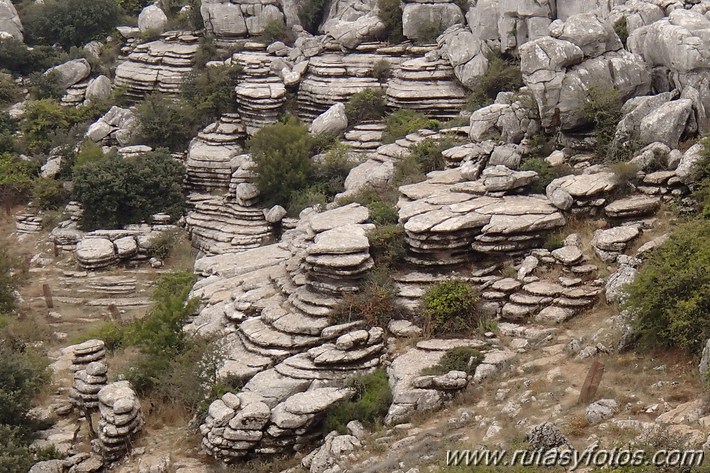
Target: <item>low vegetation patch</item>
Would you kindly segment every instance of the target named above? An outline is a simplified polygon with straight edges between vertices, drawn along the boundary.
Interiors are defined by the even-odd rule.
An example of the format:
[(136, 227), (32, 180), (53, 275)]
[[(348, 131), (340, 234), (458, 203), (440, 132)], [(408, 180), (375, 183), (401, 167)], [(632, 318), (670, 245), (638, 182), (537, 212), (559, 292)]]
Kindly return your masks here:
[(403, 13), (399, 0), (378, 0), (377, 4), (378, 8), (378, 16), (385, 26), (383, 37), (379, 39), (391, 41), (393, 43), (398, 43), (404, 40), (402, 17)]
[(341, 302), (334, 310), (331, 316), (332, 323), (345, 323), (363, 319), (371, 327), (378, 326), (386, 328), (390, 320), (406, 318), (406, 309), (396, 301), (398, 290), (390, 275), (388, 268), (380, 267), (369, 272), (367, 278), (363, 284), (361, 290), (357, 293), (345, 296)]
[(651, 348), (679, 347), (699, 356), (706, 340), (710, 337), (710, 319), (706, 316), (710, 310), (710, 274), (707, 270), (710, 265), (710, 220), (700, 219), (680, 225), (671, 235), (669, 240), (659, 248), (655, 249), (640, 270), (635, 282), (627, 287), (628, 297), (623, 307), (633, 316), (633, 323), (640, 337), (641, 346)]
[(331, 406), (326, 413), (324, 421), (324, 429), (326, 433), (335, 430), (342, 434), (347, 433), (346, 424), (354, 419), (363, 423), (366, 428), (371, 429), (382, 423), (389, 409), (392, 400), (392, 396), (386, 372), (382, 367), (373, 373), (355, 378), (350, 384), (357, 392), (351, 400), (337, 403)]
[(165, 148), (128, 159), (118, 157), (110, 157), (89, 163), (74, 170), (74, 198), (81, 203), (84, 210), (81, 221), (82, 227), (87, 229), (108, 228), (119, 228), (131, 223), (139, 223), (147, 220), (156, 213), (167, 213), (177, 220), (183, 213), (185, 202), (181, 187), (185, 171), (184, 166), (170, 156)]
[(473, 111), (486, 106), (492, 104), (499, 93), (506, 91), (516, 91), (524, 85), (520, 68), (519, 60), (509, 56), (505, 56), (497, 51), (492, 51), (487, 57), (489, 64), (487, 71), (477, 82), (475, 86), (472, 90), (467, 100), (466, 110)]
[(438, 120), (430, 119), (415, 111), (403, 109), (396, 111), (387, 117), (385, 123), (386, 127), (383, 136), (383, 143), (392, 143), (399, 139), (404, 137), (408, 134), (413, 133), (421, 129), (430, 129), (436, 131), (440, 128), (441, 124)]
[(463, 371), (470, 375), (475, 374), (476, 368), (483, 360), (483, 356), (481, 352), (475, 348), (465, 347), (458, 347), (446, 351), (441, 361), (434, 366), (423, 371), (422, 375), (440, 375), (445, 374), (451, 371)]
[(420, 310), (428, 332), (433, 335), (445, 335), (460, 334), (477, 327), (478, 315), (476, 307), (479, 296), (469, 284), (458, 280), (451, 280), (438, 282), (429, 288), (422, 298)]
[(345, 105), (345, 109), (348, 120), (348, 124), (350, 127), (364, 122), (380, 120), (385, 115), (386, 105), (384, 93), (381, 89), (368, 88), (353, 95)]
[(582, 106), (581, 111), (584, 117), (595, 126), (595, 134), (597, 142), (596, 147), (596, 154), (598, 158), (607, 161), (613, 161), (617, 159), (612, 150), (612, 144), (615, 134), (617, 126), (622, 117), (623, 97), (619, 91), (610, 86), (595, 86), (590, 88), (585, 102)]

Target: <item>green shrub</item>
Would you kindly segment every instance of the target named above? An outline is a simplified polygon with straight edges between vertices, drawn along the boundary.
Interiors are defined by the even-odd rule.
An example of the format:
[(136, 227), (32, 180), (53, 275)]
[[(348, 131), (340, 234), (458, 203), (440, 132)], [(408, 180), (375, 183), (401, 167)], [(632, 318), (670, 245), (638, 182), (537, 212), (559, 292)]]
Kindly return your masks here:
[(162, 231), (159, 235), (151, 240), (150, 244), (153, 256), (161, 260), (167, 259), (170, 255), (173, 249), (181, 237), (183, 233), (178, 229)]
[(277, 203), (288, 207), (295, 193), (308, 187), (314, 172), (314, 167), (311, 161), (311, 155), (312, 143), (306, 127), (295, 120), (290, 118), (284, 122), (264, 127), (257, 132), (248, 142), (248, 146), (255, 162), (255, 170), (257, 174), (255, 184), (270, 203)]
[(0, 106), (7, 106), (16, 103), (22, 99), (22, 91), (19, 85), (18, 85), (10, 74), (0, 73)]
[(438, 282), (428, 289), (421, 300), (421, 312), (430, 333), (436, 335), (455, 334), (469, 330), (476, 326), (478, 317), (476, 307), (478, 296), (472, 287), (463, 281), (452, 280)]
[(564, 236), (560, 233), (553, 233), (548, 236), (544, 243), (543, 247), (549, 251), (553, 251), (560, 248), (564, 247)]
[(612, 164), (611, 164), (610, 168), (614, 174), (617, 180), (621, 185), (623, 187), (625, 187), (636, 182), (638, 178), (637, 174), (639, 170), (638, 166), (632, 163), (626, 162), (617, 162)]
[(298, 12), (299, 18), (304, 29), (310, 33), (316, 35), (318, 34), (318, 29), (324, 17), (326, 5), (326, 0), (309, 0), (302, 3)]
[(627, 22), (625, 17), (621, 17), (620, 19), (615, 22), (613, 26), (614, 30), (624, 46), (626, 47), (629, 34)]
[(359, 320), (364, 320), (368, 326), (386, 327), (390, 320), (404, 318), (405, 310), (396, 300), (398, 290), (386, 267), (378, 267), (377, 269), (370, 271), (360, 291), (354, 294), (346, 295), (334, 310), (331, 316), (331, 321), (335, 323), (344, 323)]
[(538, 175), (538, 179), (530, 186), (530, 190), (535, 193), (545, 194), (546, 188), (553, 180), (570, 173), (558, 167), (552, 166), (543, 159), (541, 158), (532, 158), (524, 161), (520, 167), (520, 171), (535, 171)]
[(66, 190), (62, 182), (51, 178), (39, 178), (34, 181), (32, 193), (34, 202), (41, 210), (54, 210), (64, 206), (69, 200), (70, 192)]
[(17, 122), (13, 119), (10, 116), (7, 112), (0, 112), (0, 155), (6, 153), (12, 153), (17, 151), (18, 145), (14, 135), (18, 128)]
[(170, 215), (176, 220), (182, 215), (185, 203), (181, 187), (185, 172), (184, 166), (169, 155), (166, 150), (158, 150), (130, 159), (125, 159), (118, 157), (109, 158), (75, 168), (74, 173), (74, 198), (83, 205), (82, 226), (87, 229), (106, 228), (119, 228), (131, 223), (146, 221), (154, 214), (163, 212)]
[(295, 39), (293, 32), (289, 27), (287, 27), (283, 20), (270, 20), (264, 27), (262, 35), (265, 41), (269, 43), (277, 41), (281, 41), (287, 44), (292, 44)]
[(319, 184), (315, 184), (304, 189), (295, 190), (290, 197), (287, 209), (288, 215), (295, 218), (299, 215), (301, 211), (309, 207), (318, 206), (324, 208), (328, 202), (328, 196), (325, 192), (323, 186)]
[(13, 426), (18, 427), (26, 431), (33, 425), (28, 415), (35, 396), (48, 381), (47, 359), (31, 351), (26, 347), (13, 348), (9, 342), (3, 339), (0, 344), (0, 425)]
[(54, 71), (47, 73), (36, 72), (31, 74), (29, 78), (29, 90), (31, 97), (37, 100), (46, 99), (61, 99), (67, 90), (60, 84), (60, 77), (58, 73)]
[(384, 37), (382, 38), (394, 43), (398, 43), (404, 40), (402, 17), (403, 13), (399, 0), (378, 0), (377, 4), (378, 8), (378, 16), (385, 26)]
[(489, 65), (487, 71), (478, 81), (472, 89), (467, 101), (466, 110), (473, 111), (493, 103), (498, 93), (505, 91), (516, 91), (524, 85), (521, 71), (519, 61), (511, 57), (505, 56), (498, 51), (492, 51), (487, 57)]
[(171, 362), (188, 348), (186, 334), (182, 329), (187, 317), (193, 313), (198, 303), (197, 299), (187, 300), (190, 291), (196, 279), (192, 273), (178, 272), (163, 276), (158, 282), (152, 297), (154, 306), (145, 318), (136, 320), (126, 329), (125, 343), (138, 347), (143, 357), (125, 373), (138, 392), (148, 393), (158, 385), (157, 381), (168, 368)]
[(108, 322), (102, 322), (86, 331), (79, 337), (74, 340), (74, 343), (82, 343), (89, 340), (96, 339), (103, 341), (107, 350), (114, 352), (124, 347), (126, 340), (127, 327), (124, 325), (114, 321), (110, 321)]
[(181, 88), (182, 97), (192, 110), (197, 122), (201, 126), (214, 121), (225, 113), (236, 111), (236, 94), (235, 89), (241, 69), (240, 67), (223, 65), (206, 67), (202, 70), (195, 70), (187, 76)]
[(440, 20), (431, 20), (433, 21), (428, 21), (421, 24), (416, 32), (416, 44), (422, 45), (431, 44), (435, 44), (438, 37), (443, 31), (442, 24)]
[(0, 424), (0, 471), (11, 473), (15, 472), (19, 473), (28, 471), (35, 462), (28, 448), (29, 440), (26, 435), (19, 428), (3, 424)]
[(393, 204), (381, 200), (377, 200), (368, 204), (367, 207), (370, 212), (370, 220), (376, 225), (380, 226), (394, 224), (398, 223), (398, 210)]
[(375, 63), (370, 71), (370, 75), (376, 79), (381, 82), (386, 82), (391, 76), (391, 66), (389, 61), (385, 59), (380, 59)]
[(582, 115), (591, 123), (595, 125), (595, 134), (597, 142), (596, 147), (596, 154), (600, 159), (612, 161), (618, 160), (614, 155), (611, 145), (614, 138), (617, 126), (622, 117), (623, 97), (619, 91), (610, 86), (594, 86), (589, 89), (586, 101), (581, 108)]
[(10, 208), (15, 205), (25, 201), (29, 198), (32, 189), (33, 179), (36, 175), (38, 170), (36, 165), (8, 153), (0, 154), (0, 193), (3, 197), (2, 203), (6, 208)]
[(385, 95), (381, 89), (368, 88), (353, 95), (345, 105), (345, 109), (349, 127), (368, 121), (374, 121), (379, 120), (385, 115), (386, 107)]
[(403, 260), (406, 255), (406, 251), (404, 243), (404, 226), (391, 223), (378, 225), (376, 228), (368, 233), (368, 238), (370, 242), (370, 252), (378, 268), (388, 268), (398, 266)]
[(139, 14), (142, 10), (144, 8), (154, 2), (151, 0), (115, 0), (118, 5), (122, 8), (125, 13), (130, 15)]
[(320, 187), (325, 195), (330, 198), (339, 193), (344, 191), (344, 183), (350, 171), (355, 165), (348, 158), (351, 148), (341, 143), (337, 143), (326, 152), (321, 161), (314, 165), (314, 180)]
[(642, 346), (653, 348), (670, 347), (679, 347), (699, 356), (706, 340), (710, 337), (710, 320), (707, 316), (710, 310), (710, 274), (707, 269), (710, 265), (710, 220), (703, 219), (682, 224), (673, 232), (666, 243), (654, 250), (641, 268), (635, 281), (627, 287), (628, 298), (622, 306), (634, 317), (633, 324), (640, 336)]
[[(16, 270), (17, 262), (13, 259), (5, 247), (0, 248), (0, 316), (11, 313), (15, 309), (16, 303), (14, 294), (19, 284), (19, 280), (20, 276)], [(4, 324), (0, 323), (0, 329)]]
[(30, 49), (23, 42), (13, 39), (4, 39), (0, 41), (0, 66), (15, 75), (27, 76), (34, 72), (43, 72), (51, 67), (61, 63), (68, 58), (64, 52), (56, 48), (49, 46), (36, 46)]
[(439, 121), (427, 118), (423, 115), (415, 111), (402, 109), (395, 112), (388, 116), (385, 122), (386, 127), (383, 134), (383, 143), (391, 143), (399, 139), (404, 137), (408, 134), (413, 133), (421, 129), (430, 129), (438, 132), (440, 125)]
[(73, 166), (78, 167), (89, 165), (89, 164), (98, 162), (106, 158), (101, 146), (87, 139), (82, 144), (73, 162)]
[(21, 10), (21, 19), (24, 27), (26, 40), (30, 44), (40, 44), (51, 45), (57, 43), (67, 50), (72, 46), (82, 46), (92, 40), (104, 38), (118, 24), (120, 17), (120, 9), (115, 0), (93, 0), (89, 2), (82, 0), (48, 0), (42, 4), (34, 3)]
[(199, 71), (205, 69), (208, 62), (221, 59), (217, 46), (213, 37), (209, 36), (206, 36), (202, 38), (201, 37), (198, 49), (195, 55), (195, 69)]
[(331, 406), (326, 412), (324, 423), (324, 432), (330, 432), (335, 430), (342, 434), (347, 432), (346, 424), (352, 420), (359, 420), (366, 428), (372, 428), (381, 423), (387, 414), (392, 400), (392, 396), (386, 371), (381, 368), (373, 372), (373, 373), (355, 378), (350, 384), (356, 392), (353, 398), (347, 401), (342, 401)]
[(136, 107), (135, 113), (140, 125), (140, 133), (143, 138), (144, 143), (154, 148), (167, 147), (173, 151), (181, 151), (185, 149), (200, 127), (199, 117), (196, 116), (194, 110), (181, 102), (172, 100), (160, 94), (152, 94)]
[(421, 171), (425, 174), (436, 170), (443, 170), (445, 167), (445, 161), (442, 152), (456, 145), (452, 140), (444, 139), (434, 139), (428, 138), (421, 141), (410, 148), (411, 155), (421, 167)]
[(60, 146), (62, 139), (66, 139), (68, 145), (74, 146), (76, 137), (83, 135), (77, 128), (79, 124), (84, 123), (93, 117), (94, 110), (87, 107), (63, 107), (57, 101), (48, 99), (27, 102), (25, 109), (25, 114), (21, 124), (23, 143), (28, 152), (39, 154), (46, 153), (54, 146)]
[(439, 363), (432, 367), (423, 371), (423, 375), (440, 375), (445, 374), (451, 371), (463, 371), (470, 375), (474, 375), (477, 367), (483, 360), (483, 356), (480, 351), (474, 348), (466, 347), (457, 347), (447, 351)]

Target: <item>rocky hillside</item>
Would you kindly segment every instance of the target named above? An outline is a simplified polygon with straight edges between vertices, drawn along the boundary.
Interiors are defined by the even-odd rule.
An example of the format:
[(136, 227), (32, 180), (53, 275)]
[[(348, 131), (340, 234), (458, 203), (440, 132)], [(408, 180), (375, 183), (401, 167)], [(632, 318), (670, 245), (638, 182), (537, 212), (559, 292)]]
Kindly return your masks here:
[(53, 1), (0, 1), (0, 197), (7, 216), (0, 226), (0, 374), (0, 398), (12, 391), (14, 403), (0, 411), (0, 470), (11, 472), (169, 472), (256, 471), (289, 473), (424, 472), (480, 471), (446, 464), (447, 449), (589, 449), (593, 448), (710, 449), (710, 409), (705, 401), (710, 345), (709, 309), (710, 221), (710, 0), (497, 0), (447, 1), (351, 0)]

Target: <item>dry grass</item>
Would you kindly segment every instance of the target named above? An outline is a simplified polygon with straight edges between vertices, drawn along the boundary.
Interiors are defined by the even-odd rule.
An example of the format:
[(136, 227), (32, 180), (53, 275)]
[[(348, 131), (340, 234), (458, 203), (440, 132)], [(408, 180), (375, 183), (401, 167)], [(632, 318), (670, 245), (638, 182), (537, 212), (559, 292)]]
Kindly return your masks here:
[(580, 438), (586, 436), (588, 433), (588, 429), (590, 425), (585, 415), (581, 413), (577, 413), (579, 414), (574, 414), (567, 417), (567, 423), (565, 431), (566, 434), (574, 438)]

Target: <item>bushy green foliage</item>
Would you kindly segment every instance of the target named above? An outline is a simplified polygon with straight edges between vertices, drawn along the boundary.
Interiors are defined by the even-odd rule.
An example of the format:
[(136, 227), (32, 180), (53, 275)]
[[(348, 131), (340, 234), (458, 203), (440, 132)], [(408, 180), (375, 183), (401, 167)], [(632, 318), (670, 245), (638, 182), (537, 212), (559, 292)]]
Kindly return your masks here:
[(162, 232), (156, 237), (151, 240), (150, 244), (153, 256), (161, 260), (164, 260), (169, 257), (173, 249), (181, 237), (181, 232), (177, 228), (172, 230), (167, 230)]
[(470, 111), (474, 111), (493, 103), (498, 93), (505, 91), (516, 91), (524, 85), (521, 71), (519, 61), (511, 57), (505, 56), (498, 51), (492, 51), (487, 57), (489, 65), (486, 72), (477, 82), (467, 100), (467, 104), (465, 108)]
[(26, 39), (31, 44), (40, 44), (51, 45), (57, 43), (67, 50), (72, 46), (82, 46), (94, 39), (100, 39), (111, 31), (118, 23), (121, 11), (115, 0), (93, 0), (89, 2), (84, 0), (46, 0), (43, 4), (36, 3), (29, 5), (20, 11)]
[(305, 30), (312, 34), (317, 35), (319, 26), (323, 19), (326, 5), (326, 0), (309, 0), (301, 4), (298, 13), (301, 24)]
[(560, 233), (553, 233), (548, 236), (544, 242), (543, 247), (549, 251), (553, 251), (560, 248), (564, 247), (564, 236)]
[(107, 350), (114, 352), (124, 346), (126, 338), (127, 327), (126, 326), (114, 321), (103, 322), (91, 328), (83, 333), (82, 336), (76, 339), (74, 343), (81, 343), (89, 340), (96, 339), (103, 341)]
[(22, 99), (22, 91), (19, 85), (18, 85), (10, 74), (0, 73), (0, 106), (5, 106), (13, 104)]
[(9, 153), (0, 154), (0, 194), (3, 198), (2, 205), (10, 207), (26, 200), (30, 195), (32, 188), (34, 178), (37, 174), (38, 168), (35, 164), (21, 159)]
[(311, 141), (306, 127), (290, 117), (287, 121), (264, 127), (255, 134), (249, 141), (248, 146), (255, 162), (257, 175), (255, 183), (265, 198), (271, 203), (277, 203), (288, 206), (293, 197), (293, 193), (308, 188), (314, 172), (314, 167), (311, 161)]
[(375, 200), (367, 205), (367, 207), (370, 212), (370, 220), (376, 225), (383, 225), (396, 224), (398, 221), (398, 210), (393, 204), (380, 200)]
[(402, 17), (403, 13), (399, 0), (378, 0), (378, 16), (385, 26), (385, 30), (383, 39), (394, 43), (398, 43), (404, 40)]
[(398, 225), (394, 223), (377, 225), (375, 229), (368, 233), (368, 238), (370, 242), (370, 251), (377, 267), (382, 268), (388, 268), (395, 267), (401, 263), (406, 255), (406, 250), (404, 244), (404, 229), (402, 225)]
[(463, 281), (450, 280), (436, 283), (427, 290), (421, 301), (421, 312), (430, 332), (436, 335), (459, 334), (476, 326), (478, 316), (477, 315), (476, 305), (478, 301), (478, 296), (472, 287)]
[(54, 71), (51, 71), (47, 73), (36, 72), (31, 74), (29, 78), (29, 89), (31, 97), (38, 100), (45, 99), (60, 99), (65, 94), (66, 90), (60, 83), (60, 77), (58, 73)]
[(148, 220), (151, 215), (162, 212), (171, 215), (175, 220), (182, 215), (185, 202), (181, 187), (185, 171), (183, 165), (171, 157), (165, 149), (149, 153), (130, 159), (111, 157), (75, 168), (74, 173), (74, 198), (83, 205), (82, 226), (87, 229), (106, 228), (119, 228), (130, 223), (136, 223)]
[(217, 46), (213, 37), (209, 36), (206, 36), (202, 38), (201, 37), (198, 49), (195, 55), (195, 69), (198, 71), (205, 69), (208, 62), (220, 59), (220, 55)]
[(49, 46), (36, 46), (30, 49), (22, 42), (15, 39), (4, 39), (0, 41), (0, 66), (15, 75), (19, 75), (26, 76), (34, 72), (43, 72), (67, 59), (66, 53), (56, 48)]
[(157, 384), (156, 382), (174, 359), (187, 350), (187, 338), (182, 328), (186, 319), (196, 308), (198, 301), (194, 299), (188, 302), (187, 297), (195, 281), (195, 276), (187, 271), (164, 275), (158, 282), (152, 297), (154, 306), (145, 318), (136, 320), (127, 328), (124, 341), (128, 344), (138, 347), (143, 357), (129, 369), (127, 376), (137, 390), (143, 393), (151, 391)]
[(443, 151), (456, 145), (452, 140), (442, 139), (432, 139), (428, 138), (421, 141), (410, 148), (411, 155), (421, 167), (421, 171), (425, 174), (436, 170), (443, 170), (445, 167), (445, 161), (442, 152)]
[[(155, 148), (160, 147), (167, 147), (173, 151), (181, 151), (185, 149), (200, 127), (199, 117), (195, 113), (193, 109), (183, 102), (173, 100), (160, 94), (152, 94), (136, 107), (135, 113), (140, 125), (140, 133), (144, 139), (145, 144)], [(195, 94), (196, 99), (200, 98)]]
[(520, 167), (520, 171), (536, 171), (539, 179), (530, 186), (530, 190), (535, 193), (545, 194), (546, 188), (553, 180), (565, 175), (569, 174), (569, 171), (560, 167), (551, 166), (543, 158), (532, 158), (524, 161)]
[(403, 137), (420, 129), (430, 129), (438, 132), (440, 126), (440, 122), (436, 120), (430, 119), (419, 113), (411, 110), (402, 109), (395, 112), (388, 116), (385, 122), (386, 127), (383, 136), (383, 143), (391, 143)]
[(381, 423), (384, 419), (392, 402), (392, 394), (390, 389), (387, 375), (385, 370), (381, 368), (371, 373), (354, 379), (350, 384), (356, 392), (353, 398), (347, 401), (342, 401), (333, 405), (327, 410), (324, 422), (324, 431), (329, 432), (335, 430), (342, 434), (347, 433), (346, 424), (352, 420), (359, 420), (366, 428), (371, 428)]
[(71, 193), (66, 190), (62, 182), (51, 178), (40, 177), (35, 180), (33, 184), (32, 195), (34, 203), (42, 210), (53, 210), (62, 207), (67, 204)]
[(623, 97), (619, 91), (610, 86), (594, 86), (588, 91), (587, 98), (581, 109), (583, 117), (595, 126), (595, 134), (597, 142), (596, 147), (596, 154), (600, 159), (612, 161), (616, 160), (611, 145), (614, 138), (617, 126), (622, 117)]
[(416, 32), (416, 39), (415, 43), (420, 45), (435, 44), (438, 37), (443, 31), (442, 24), (440, 20), (431, 20), (421, 24)]
[(115, 0), (118, 5), (122, 8), (124, 12), (131, 15), (140, 13), (142, 9), (149, 5), (149, 4), (153, 3), (153, 0)]
[(477, 367), (483, 360), (483, 356), (480, 351), (474, 348), (466, 347), (457, 347), (447, 351), (439, 363), (423, 372), (424, 375), (438, 375), (445, 374), (451, 371), (463, 371), (470, 375), (474, 375)]
[(0, 248), (0, 315), (12, 312), (15, 308), (16, 303), (14, 293), (18, 286), (19, 280), (19, 276), (15, 268), (16, 262), (8, 252), (6, 248)]
[(389, 61), (385, 59), (380, 59), (375, 63), (370, 71), (370, 75), (375, 78), (380, 82), (384, 82), (391, 77), (391, 66)]
[(100, 146), (87, 138), (82, 144), (74, 160), (73, 166), (78, 167), (85, 166), (91, 163), (94, 163), (103, 160), (106, 156)]
[(30, 441), (25, 433), (20, 428), (4, 424), (0, 424), (0, 471), (11, 473), (27, 472), (35, 462), (29, 450), (28, 445)]
[(380, 120), (385, 114), (386, 108), (386, 104), (384, 92), (380, 89), (368, 88), (353, 95), (345, 105), (345, 109), (348, 120), (348, 124), (350, 127), (364, 122)]
[(289, 27), (287, 27), (284, 21), (275, 19), (268, 22), (264, 27), (262, 34), (263, 39), (267, 42), (270, 43), (277, 41), (283, 42), (287, 44), (292, 44), (295, 39), (293, 32)]
[(16, 152), (18, 146), (14, 135), (18, 128), (18, 123), (13, 119), (10, 116), (7, 112), (0, 112), (0, 154)]
[(710, 247), (710, 220), (702, 219), (683, 224), (676, 229), (665, 244), (654, 250), (641, 268), (635, 281), (627, 287), (628, 298), (623, 306), (634, 317), (633, 324), (640, 336), (640, 341), (643, 346), (655, 348), (660, 347), (679, 347), (695, 354), (699, 354), (710, 335), (710, 320), (707, 316), (710, 311)]
[(334, 310), (331, 316), (331, 321), (335, 323), (344, 323), (359, 320), (364, 320), (368, 326), (375, 326), (386, 327), (390, 320), (403, 318), (406, 311), (396, 300), (398, 290), (386, 267), (379, 267), (370, 271), (359, 293), (346, 295)]
[(629, 34), (627, 22), (625, 17), (621, 17), (620, 19), (615, 22), (613, 26), (614, 30), (618, 36), (625, 48), (626, 47)]
[(48, 153), (56, 137), (61, 133), (66, 133), (69, 129), (91, 117), (92, 110), (86, 107), (73, 108), (61, 106), (57, 101), (49, 99), (28, 102), (25, 108), (25, 114), (21, 124), (24, 145), (30, 153)]
[(235, 89), (241, 68), (234, 66), (208, 66), (202, 70), (196, 69), (188, 75), (183, 84), (181, 90), (182, 98), (186, 101), (189, 108), (193, 110), (192, 114), (200, 125), (206, 125), (225, 113), (236, 111), (236, 94)]

